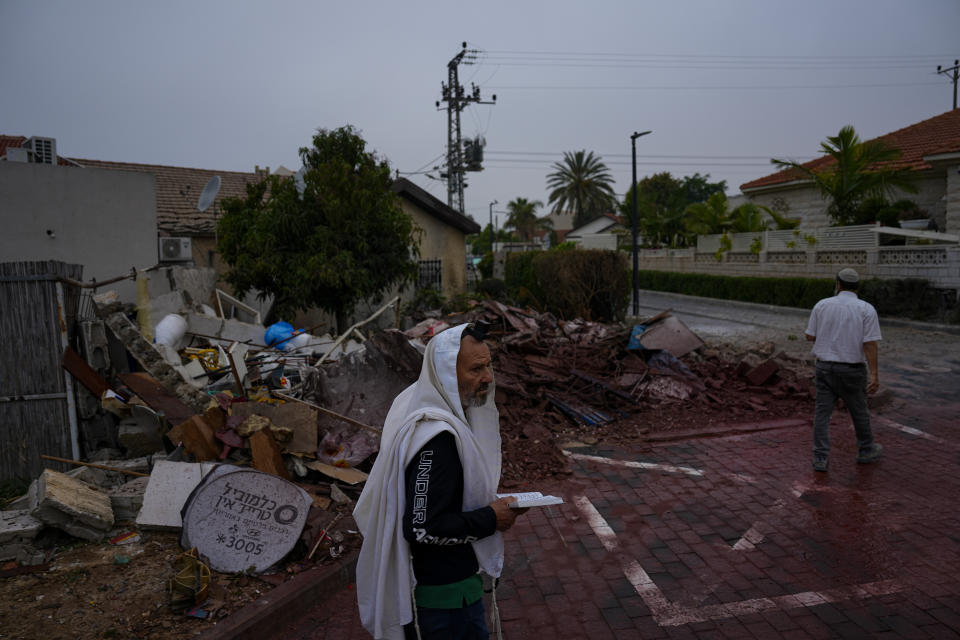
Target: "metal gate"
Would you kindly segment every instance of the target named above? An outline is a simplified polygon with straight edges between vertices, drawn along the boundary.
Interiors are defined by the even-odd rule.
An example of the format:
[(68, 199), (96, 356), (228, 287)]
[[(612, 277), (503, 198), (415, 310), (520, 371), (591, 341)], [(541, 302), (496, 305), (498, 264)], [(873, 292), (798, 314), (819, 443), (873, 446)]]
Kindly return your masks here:
[(0, 480), (32, 480), (48, 465), (38, 457), (42, 454), (79, 459), (78, 431), (72, 377), (61, 366), (62, 353), (69, 343), (68, 330), (74, 324), (80, 289), (63, 282), (63, 277), (78, 281), (82, 278), (82, 266), (53, 261), (0, 263)]

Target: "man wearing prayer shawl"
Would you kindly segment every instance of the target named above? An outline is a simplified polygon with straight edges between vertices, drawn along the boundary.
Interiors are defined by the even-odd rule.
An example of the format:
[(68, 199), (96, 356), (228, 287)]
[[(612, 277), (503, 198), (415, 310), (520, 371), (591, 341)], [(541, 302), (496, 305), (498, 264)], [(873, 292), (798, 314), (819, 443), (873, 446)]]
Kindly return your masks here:
[(385, 420), (379, 453), (353, 514), (364, 539), (357, 565), (357, 593), (362, 624), (376, 639), (401, 640), (405, 638), (486, 639), (489, 634), (485, 621), (480, 570), (496, 579), (503, 567), (503, 540), (500, 532), (507, 530), (522, 511), (508, 507), (515, 498), (496, 499), (501, 470), (501, 444), (489, 348), (482, 342), (484, 332), (473, 325), (458, 325), (435, 336), (427, 346), (419, 380), (397, 396)]

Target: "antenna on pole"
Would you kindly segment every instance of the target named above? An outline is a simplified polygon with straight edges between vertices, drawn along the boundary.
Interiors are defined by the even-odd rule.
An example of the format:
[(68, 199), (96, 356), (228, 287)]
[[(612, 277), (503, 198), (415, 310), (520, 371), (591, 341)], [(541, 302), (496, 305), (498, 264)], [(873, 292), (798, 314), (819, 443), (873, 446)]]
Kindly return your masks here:
[[(955, 60), (953, 67), (942, 69), (941, 65), (937, 65), (937, 73), (945, 75), (952, 80), (953, 86), (953, 110), (957, 109), (957, 94), (958, 78), (960, 78), (960, 60)], [(949, 75), (951, 71), (953, 75)]]
[[(441, 177), (447, 181), (448, 205), (464, 214), (464, 205), (465, 171), (482, 171), (482, 149), (485, 141), (479, 137), (474, 140), (469, 140), (469, 157), (465, 163), (464, 143), (461, 137), (461, 118), (460, 114), (465, 107), (472, 103), (481, 104), (496, 104), (496, 95), (492, 95), (492, 101), (483, 101), (480, 96), (480, 88), (471, 84), (471, 93), (466, 93), (458, 78), (458, 68), (460, 64), (474, 64), (480, 49), (467, 49), (467, 43), (463, 42), (461, 51), (448, 62), (448, 81), (442, 84), (442, 99), (435, 102), (438, 110), (446, 109), (448, 113), (446, 173), (441, 173)], [(441, 108), (441, 102), (447, 103)]]

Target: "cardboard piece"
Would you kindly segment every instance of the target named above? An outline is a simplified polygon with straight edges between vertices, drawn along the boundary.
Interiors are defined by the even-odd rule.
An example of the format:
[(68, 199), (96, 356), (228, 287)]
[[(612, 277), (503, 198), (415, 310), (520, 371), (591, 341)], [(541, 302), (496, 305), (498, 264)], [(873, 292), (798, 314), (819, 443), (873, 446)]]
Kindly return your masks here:
[(286, 468), (278, 445), (269, 429), (262, 429), (249, 436), (248, 440), (252, 460), (251, 464), (257, 470), (277, 476), (287, 480), (291, 479)]
[(639, 341), (644, 349), (660, 349), (668, 351), (678, 358), (704, 346), (703, 341), (685, 326), (682, 321), (671, 315), (647, 327), (639, 337)]

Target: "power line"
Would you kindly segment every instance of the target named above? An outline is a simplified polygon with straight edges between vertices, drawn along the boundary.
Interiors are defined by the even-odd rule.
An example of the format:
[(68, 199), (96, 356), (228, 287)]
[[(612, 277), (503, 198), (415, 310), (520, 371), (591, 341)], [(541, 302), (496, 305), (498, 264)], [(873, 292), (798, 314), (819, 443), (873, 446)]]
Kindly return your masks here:
[[(638, 154), (637, 158), (662, 158), (685, 159), (731, 159), (738, 160), (747, 159), (768, 160), (772, 155), (721, 155), (699, 154), (694, 155), (678, 154)], [(563, 156), (563, 152), (543, 151), (507, 150), (488, 150), (486, 154), (519, 155), (548, 156)], [(609, 153), (596, 154), (604, 158), (613, 157), (631, 158), (633, 154)], [(816, 156), (810, 156), (806, 159), (811, 159)]]
[(697, 90), (739, 91), (756, 90), (798, 90), (821, 89), (851, 89), (874, 88), (899, 88), (915, 86), (940, 86), (935, 82), (915, 82), (913, 83), (877, 83), (855, 84), (811, 85), (684, 85), (637, 86), (633, 85), (507, 85), (491, 86), (487, 89), (502, 91), (507, 90), (640, 90), (646, 91)]
[(782, 60), (837, 60), (914, 59), (936, 60), (949, 54), (939, 53), (935, 54), (857, 55), (769, 55), (765, 54), (755, 55), (694, 54), (640, 53), (608, 52), (543, 51), (502, 50), (485, 50), (486, 57), (497, 55), (512, 55), (525, 56), (532, 55), (555, 56), (613, 57), (652, 58), (725, 59), (759, 59)]

